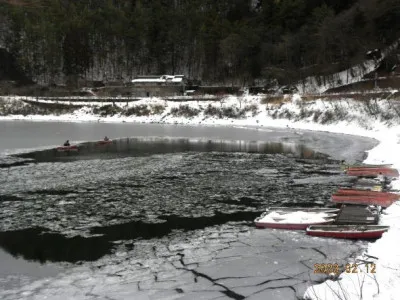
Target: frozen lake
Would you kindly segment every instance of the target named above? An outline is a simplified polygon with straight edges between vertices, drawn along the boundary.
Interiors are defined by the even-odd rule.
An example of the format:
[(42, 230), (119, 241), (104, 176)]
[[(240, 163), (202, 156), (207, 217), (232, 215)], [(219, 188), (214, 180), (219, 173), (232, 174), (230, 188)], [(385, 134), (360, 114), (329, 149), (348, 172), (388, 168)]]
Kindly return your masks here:
[[(129, 299), (292, 299), (301, 296), (308, 284), (321, 280), (323, 276), (312, 273), (314, 263), (342, 263), (361, 249), (363, 242), (339, 241), (306, 237), (303, 232), (253, 229), (253, 220), (269, 205), (286, 205), (323, 206), (329, 203), (330, 194), (340, 185), (348, 184), (348, 179), (339, 173), (338, 159), (361, 160), (364, 151), (376, 145), (374, 141), (351, 136), (266, 128), (201, 127), (147, 124), (127, 124), (34, 122), (0, 122), (0, 148), (2, 163), (0, 170), (0, 241), (1, 252), (0, 299)], [(49, 149), (66, 141), (84, 142), (77, 154), (61, 154)], [(106, 135), (115, 139), (111, 145), (100, 147), (94, 142)], [(34, 159), (22, 165), (13, 165), (15, 160)], [(17, 159), (5, 154), (27, 152)]]

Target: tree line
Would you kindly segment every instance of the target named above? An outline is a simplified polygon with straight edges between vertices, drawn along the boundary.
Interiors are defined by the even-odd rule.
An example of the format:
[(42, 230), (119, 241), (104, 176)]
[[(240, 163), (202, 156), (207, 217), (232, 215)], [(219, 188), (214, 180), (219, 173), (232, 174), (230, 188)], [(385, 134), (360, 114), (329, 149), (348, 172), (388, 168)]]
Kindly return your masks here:
[(79, 77), (105, 80), (128, 79), (139, 74), (183, 74), (193, 79), (201, 79), (203, 83), (250, 84), (256, 79), (267, 81), (277, 80), (282, 84), (310, 75), (336, 72), (364, 59), (365, 52), (373, 48), (384, 47), (400, 36), (400, 2), (396, 0), (187, 0), (41, 0), (22, 1), (4, 1), (0, 3), (0, 45), (12, 53), (27, 74), (43, 82), (49, 83), (62, 78), (73, 82)]

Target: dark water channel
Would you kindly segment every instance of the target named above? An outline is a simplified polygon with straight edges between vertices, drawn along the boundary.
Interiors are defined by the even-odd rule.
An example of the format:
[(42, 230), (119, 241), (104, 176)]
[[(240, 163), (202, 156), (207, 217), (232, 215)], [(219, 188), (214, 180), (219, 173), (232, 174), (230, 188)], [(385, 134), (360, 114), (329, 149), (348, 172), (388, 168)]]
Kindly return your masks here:
[[(144, 240), (164, 237), (176, 231), (186, 232), (233, 222), (252, 226), (252, 222), (268, 205), (289, 206), (323, 206), (329, 203), (331, 193), (347, 180), (340, 174), (338, 162), (301, 144), (271, 142), (227, 141), (212, 141), (201, 139), (127, 138), (115, 140), (110, 145), (99, 145), (95, 142), (79, 144), (79, 152), (58, 152), (54, 149), (42, 150), (9, 157), (10, 165), (5, 162), (0, 172), (0, 247), (15, 256), (20, 256), (28, 260), (62, 262), (94, 261), (112, 252), (116, 242), (123, 240), (128, 249), (133, 247), (131, 240)], [(16, 158), (25, 163), (13, 166)]]

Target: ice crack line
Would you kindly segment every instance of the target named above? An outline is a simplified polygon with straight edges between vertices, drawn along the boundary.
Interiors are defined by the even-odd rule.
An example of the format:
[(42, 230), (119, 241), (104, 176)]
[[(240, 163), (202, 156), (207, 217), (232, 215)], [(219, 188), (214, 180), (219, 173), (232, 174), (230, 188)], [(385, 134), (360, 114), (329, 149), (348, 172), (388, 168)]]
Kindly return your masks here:
[(327, 255), (325, 253), (318, 249), (314, 247), (312, 248), (310, 249), (312, 249), (320, 254), (324, 256), (325, 259), (327, 259)]
[(252, 294), (253, 295), (259, 294), (267, 290), (283, 289), (286, 288), (291, 290), (294, 294), (295, 298), (297, 298), (296, 295), (296, 289), (292, 286), (286, 285), (286, 286), (270, 287), (263, 289), (257, 292)]
[(181, 253), (177, 253), (178, 256), (180, 256), (179, 260), (183, 267), (184, 268), (176, 268), (178, 269), (182, 269), (191, 272), (197, 277), (201, 277), (208, 280), (208, 281), (212, 282), (212, 284), (223, 288), (225, 290), (221, 292), (230, 298), (236, 300), (241, 300), (246, 298), (242, 295), (237, 293), (220, 283), (216, 282), (216, 280), (205, 274), (192, 269), (188, 269), (185, 264), (183, 260), (183, 259), (185, 255)]

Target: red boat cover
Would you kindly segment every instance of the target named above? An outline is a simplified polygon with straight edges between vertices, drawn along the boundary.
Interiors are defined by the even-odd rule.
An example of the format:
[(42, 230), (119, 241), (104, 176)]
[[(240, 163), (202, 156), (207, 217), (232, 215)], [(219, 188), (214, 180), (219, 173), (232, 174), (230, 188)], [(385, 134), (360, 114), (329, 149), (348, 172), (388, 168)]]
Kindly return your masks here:
[(360, 195), (349, 195), (333, 194), (332, 197), (332, 201), (338, 203), (362, 204), (367, 205), (378, 205), (384, 207), (388, 207), (393, 203), (398, 200), (397, 199), (386, 197), (379, 197)]
[(348, 175), (353, 176), (376, 176), (380, 175), (394, 177), (399, 177), (399, 173), (397, 169), (389, 168), (349, 168), (346, 172)]
[(339, 189), (336, 194), (337, 195), (351, 195), (364, 196), (383, 197), (389, 198), (398, 199), (400, 198), (400, 195), (392, 193), (387, 192), (371, 191), (367, 190), (347, 189)]

